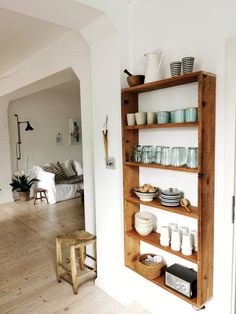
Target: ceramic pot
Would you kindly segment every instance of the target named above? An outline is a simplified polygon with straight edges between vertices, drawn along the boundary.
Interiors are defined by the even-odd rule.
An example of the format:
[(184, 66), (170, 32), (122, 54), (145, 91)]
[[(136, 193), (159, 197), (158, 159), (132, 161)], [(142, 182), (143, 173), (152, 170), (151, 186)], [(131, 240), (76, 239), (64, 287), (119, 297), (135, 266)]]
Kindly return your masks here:
[(22, 201), (29, 201), (30, 195), (30, 191), (25, 191), (27, 192), (19, 192), (19, 200)]
[(135, 125), (135, 114), (133, 113), (128, 113), (127, 116), (127, 124), (128, 126), (132, 126)]
[(137, 125), (141, 125), (146, 124), (147, 118), (147, 113), (145, 112), (137, 112), (136, 114), (135, 112), (135, 117), (136, 123)]
[(186, 122), (196, 122), (198, 119), (198, 109), (197, 107), (193, 107), (191, 108), (186, 108), (185, 111), (185, 118)]

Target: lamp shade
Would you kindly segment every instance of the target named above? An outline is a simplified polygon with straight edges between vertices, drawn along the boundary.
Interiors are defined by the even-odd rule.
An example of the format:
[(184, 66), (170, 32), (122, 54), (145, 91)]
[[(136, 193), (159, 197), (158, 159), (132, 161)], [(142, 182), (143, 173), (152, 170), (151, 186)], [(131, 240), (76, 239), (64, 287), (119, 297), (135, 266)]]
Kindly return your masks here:
[(27, 125), (26, 126), (25, 131), (30, 131), (34, 130), (32, 126), (30, 125), (29, 121), (27, 121)]

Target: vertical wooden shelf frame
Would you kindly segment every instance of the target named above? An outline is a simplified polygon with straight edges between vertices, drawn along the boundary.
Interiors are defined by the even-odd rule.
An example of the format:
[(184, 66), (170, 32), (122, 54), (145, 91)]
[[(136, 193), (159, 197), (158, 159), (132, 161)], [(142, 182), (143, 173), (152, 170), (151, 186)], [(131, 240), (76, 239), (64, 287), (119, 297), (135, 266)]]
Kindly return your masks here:
[[(140, 210), (141, 203), (139, 200), (133, 201), (132, 189), (139, 184), (139, 164), (134, 165), (131, 160), (134, 145), (138, 144), (139, 136), (139, 130), (146, 127), (127, 127), (126, 118), (126, 113), (134, 113), (138, 111), (138, 95), (145, 92), (154, 91), (161, 89), (167, 89), (176, 86), (194, 83), (198, 84), (198, 123), (190, 125), (185, 125), (161, 126), (167, 128), (171, 131), (171, 127), (186, 127), (186, 132), (188, 126), (198, 128), (198, 167), (197, 171), (198, 179), (198, 206), (195, 210), (193, 218), (198, 220), (198, 253), (195, 259), (198, 267), (197, 278), (197, 297), (192, 300), (165, 286), (163, 277), (152, 281), (159, 286), (197, 307), (200, 308), (213, 296), (213, 258), (214, 224), (214, 172), (215, 130), (215, 97), (216, 79), (215, 75), (207, 72), (200, 71), (189, 74), (128, 88), (122, 89), (122, 123), (123, 169), (124, 201), (124, 226), (125, 232), (124, 236), (125, 246), (125, 262), (126, 266), (135, 271), (135, 262), (137, 257), (140, 253), (140, 240), (145, 241), (145, 237), (140, 237), (133, 231), (134, 227), (134, 214)], [(160, 126), (156, 125), (152, 125), (151, 129), (156, 128), (157, 133)], [(151, 241), (147, 236), (147, 243)], [(168, 171), (173, 169), (169, 166)], [(171, 208), (170, 213), (174, 211)], [(167, 207), (164, 211), (168, 211)], [(155, 247), (155, 240), (153, 244)]]

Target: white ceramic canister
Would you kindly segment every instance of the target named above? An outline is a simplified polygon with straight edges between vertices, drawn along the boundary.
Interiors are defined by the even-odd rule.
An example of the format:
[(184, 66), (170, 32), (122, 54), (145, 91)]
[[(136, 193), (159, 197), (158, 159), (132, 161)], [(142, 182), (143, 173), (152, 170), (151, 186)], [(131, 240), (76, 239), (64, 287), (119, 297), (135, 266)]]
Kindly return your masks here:
[(186, 256), (192, 255), (192, 248), (193, 250), (192, 243), (192, 238), (190, 233), (184, 233), (182, 236), (182, 242), (181, 253), (184, 255), (188, 255)]
[(169, 246), (170, 242), (170, 237), (169, 226), (162, 226), (161, 229), (160, 240), (160, 244), (163, 246)]
[(172, 229), (171, 236), (171, 249), (175, 251), (180, 251), (181, 245), (180, 237), (180, 233), (179, 230), (175, 229)]
[(141, 125), (146, 124), (147, 118), (147, 113), (145, 112), (136, 112), (135, 115), (136, 124), (139, 125)]

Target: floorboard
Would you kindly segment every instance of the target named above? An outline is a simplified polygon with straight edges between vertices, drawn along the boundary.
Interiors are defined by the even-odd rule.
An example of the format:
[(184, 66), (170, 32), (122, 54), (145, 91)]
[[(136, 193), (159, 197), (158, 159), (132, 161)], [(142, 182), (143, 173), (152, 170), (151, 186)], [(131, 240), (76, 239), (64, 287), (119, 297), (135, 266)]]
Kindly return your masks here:
[(139, 311), (138, 308), (133, 309), (124, 307), (95, 286), (93, 280), (87, 282), (80, 286), (78, 295), (74, 295), (71, 286), (65, 282), (57, 283), (55, 273), (55, 239), (56, 235), (84, 228), (84, 216), (83, 205), (80, 198), (70, 200), (51, 205), (38, 201), (34, 206), (32, 199), (28, 202), (16, 202), (0, 205), (0, 287), (0, 313), (23, 314), (31, 313), (35, 314), (72, 313), (91, 314), (125, 314), (148, 313), (145, 311)]

